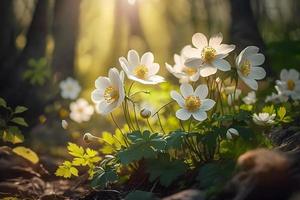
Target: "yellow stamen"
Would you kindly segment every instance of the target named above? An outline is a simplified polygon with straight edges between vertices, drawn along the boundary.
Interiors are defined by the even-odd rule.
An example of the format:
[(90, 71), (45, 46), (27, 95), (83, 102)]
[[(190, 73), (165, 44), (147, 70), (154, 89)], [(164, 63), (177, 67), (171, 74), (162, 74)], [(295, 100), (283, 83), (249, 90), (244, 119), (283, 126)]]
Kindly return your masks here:
[(245, 76), (248, 76), (250, 74), (251, 70), (251, 64), (249, 60), (245, 60), (243, 64), (242, 64), (240, 69), (241, 73)]
[(117, 90), (110, 86), (106, 88), (104, 92), (104, 99), (105, 99), (107, 103), (111, 103), (118, 99), (119, 98), (119, 94)]
[(200, 101), (199, 97), (195, 96), (188, 96), (185, 100), (185, 105), (187, 110), (191, 112), (195, 111), (199, 109), (201, 105), (201, 99)]
[(195, 75), (194, 74), (198, 71), (196, 69), (189, 67), (184, 67), (183, 69), (183, 73), (184, 72), (189, 76)]
[(215, 58), (216, 57), (216, 53), (217, 53), (215, 49), (211, 47), (208, 46), (204, 48), (203, 49), (201, 53), (202, 60), (203, 60), (208, 63), (212, 62)]
[(149, 71), (147, 67), (144, 65), (139, 65), (141, 66), (137, 66), (134, 70), (134, 74), (139, 78), (142, 79), (146, 79), (148, 74), (148, 70)]
[(287, 80), (287, 89), (292, 91), (293, 89), (294, 91), (295, 86), (296, 86), (294, 81), (292, 80)]

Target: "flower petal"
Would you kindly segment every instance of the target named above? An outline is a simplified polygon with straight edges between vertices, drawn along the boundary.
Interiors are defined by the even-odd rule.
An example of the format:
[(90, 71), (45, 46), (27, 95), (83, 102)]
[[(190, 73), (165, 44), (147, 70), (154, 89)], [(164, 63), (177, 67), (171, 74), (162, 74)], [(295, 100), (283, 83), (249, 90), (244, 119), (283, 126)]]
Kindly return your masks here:
[(184, 65), (188, 66), (186, 67), (191, 67), (196, 68), (200, 66), (203, 62), (200, 58), (189, 58), (185, 61)]
[(231, 68), (231, 66), (228, 61), (221, 59), (217, 59), (213, 61), (213, 65), (217, 68), (222, 71), (229, 71)]
[(160, 68), (159, 64), (157, 63), (153, 63), (147, 66), (149, 71), (148, 74), (150, 76), (157, 74)]
[(290, 69), (289, 72), (289, 79), (296, 81), (299, 80), (299, 72), (294, 69)]
[(263, 54), (259, 53), (257, 54), (250, 55), (246, 58), (248, 58), (253, 66), (261, 65), (263, 64), (265, 60), (265, 56)]
[(289, 71), (285, 69), (282, 69), (280, 75), (280, 79), (283, 81), (287, 81), (289, 77)]
[(261, 80), (261, 79), (265, 78), (266, 74), (266, 71), (261, 67), (253, 67), (252, 66), (251, 71), (248, 77), (251, 79)]
[(109, 78), (101, 76), (97, 78), (95, 82), (95, 87), (98, 89), (104, 88), (104, 89), (110, 86), (111, 84), (110, 80), (109, 79)]
[(154, 83), (152, 84), (155, 84), (165, 82), (165, 79), (161, 76), (155, 75), (153, 75), (149, 77), (148, 80), (152, 82)]
[(186, 110), (184, 109), (179, 109), (178, 111), (177, 109), (176, 116), (177, 118), (182, 120), (186, 120), (190, 118), (192, 114)]
[(208, 93), (208, 89), (207, 85), (203, 84), (199, 85), (195, 90), (194, 95), (199, 97), (201, 99), (205, 99), (207, 97)]
[(206, 111), (210, 110), (213, 106), (214, 108), (214, 106), (216, 102), (213, 100), (209, 99), (205, 99), (201, 101), (201, 105), (200, 109)]
[(120, 76), (120, 75), (117, 69), (116, 68), (112, 68), (109, 70), (109, 74), (108, 75), (111, 83), (114, 87), (118, 88), (120, 83), (122, 82)]
[(181, 52), (181, 55), (186, 58), (199, 57), (201, 54), (201, 50), (200, 50), (196, 48), (194, 48), (189, 45), (188, 45), (184, 47)]
[(183, 98), (178, 92), (173, 90), (173, 91), (170, 92), (171, 98), (173, 99), (178, 103), (180, 107), (184, 107), (185, 105), (184, 99)]
[(207, 113), (201, 110), (197, 111), (199, 112), (192, 113), (193, 117), (198, 121), (205, 121), (203, 120), (207, 119)]
[(221, 44), (222, 40), (223, 40), (223, 36), (222, 33), (217, 33), (219, 34), (215, 34), (212, 36), (211, 37), (209, 40), (209, 46), (214, 47), (216, 47)]
[(200, 68), (200, 75), (203, 77), (207, 77), (216, 73), (217, 72), (217, 68), (213, 66), (207, 65)]
[(150, 52), (146, 52), (141, 58), (141, 64), (148, 66), (150, 66), (154, 61), (154, 57), (152, 53)]
[(251, 89), (256, 90), (258, 89), (258, 84), (256, 80), (248, 78), (242, 77), (241, 78)]
[(206, 46), (208, 46), (208, 42), (206, 36), (204, 34), (200, 33), (197, 33), (193, 35), (192, 38), (192, 44), (199, 49), (201, 49)]
[(235, 49), (235, 45), (221, 44), (217, 47), (215, 47), (216, 50), (218, 54), (227, 54), (231, 52)]
[(193, 95), (194, 91), (192, 86), (191, 85), (187, 83), (183, 83), (182, 85), (181, 83), (180, 89), (181, 93), (185, 99), (186, 98), (189, 96)]
[(139, 55), (138, 55), (137, 51), (133, 50), (131, 50), (129, 51), (127, 56), (129, 65), (133, 68), (139, 65), (140, 63)]

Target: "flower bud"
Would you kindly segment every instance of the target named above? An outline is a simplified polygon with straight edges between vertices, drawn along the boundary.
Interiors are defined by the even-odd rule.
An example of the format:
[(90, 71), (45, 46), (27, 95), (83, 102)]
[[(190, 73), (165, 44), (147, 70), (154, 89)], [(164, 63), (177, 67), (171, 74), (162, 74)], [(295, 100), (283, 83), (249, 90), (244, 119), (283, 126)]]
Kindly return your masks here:
[(98, 142), (100, 138), (95, 136), (90, 133), (85, 133), (83, 137), (84, 142), (89, 143), (94, 142)]
[(62, 120), (61, 123), (63, 129), (67, 129), (68, 127), (68, 122), (66, 120)]
[(239, 136), (239, 132), (235, 129), (233, 128), (229, 128), (226, 133), (226, 136), (228, 140), (230, 140), (234, 137), (232, 136)]
[(146, 108), (143, 108), (140, 112), (141, 117), (146, 119), (150, 117), (152, 113), (150, 112), (152, 111)]

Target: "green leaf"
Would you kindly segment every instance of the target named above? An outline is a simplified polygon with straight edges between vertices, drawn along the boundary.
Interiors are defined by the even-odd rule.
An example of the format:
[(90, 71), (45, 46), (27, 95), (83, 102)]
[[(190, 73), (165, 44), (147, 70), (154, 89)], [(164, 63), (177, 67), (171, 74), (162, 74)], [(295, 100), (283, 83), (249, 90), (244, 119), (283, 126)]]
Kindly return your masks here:
[(7, 105), (6, 101), (2, 98), (0, 96), (0, 107), (2, 107), (6, 108), (7, 106)]
[(15, 109), (14, 113), (17, 114), (18, 113), (22, 113), (26, 111), (27, 110), (29, 109), (23, 106), (17, 106)]
[(94, 176), (92, 183), (91, 181), (91, 186), (94, 188), (104, 188), (108, 185), (107, 184), (118, 180), (118, 175), (117, 175), (115, 170), (111, 169), (106, 169), (108, 170), (101, 170), (97, 172), (96, 173)]
[(275, 112), (274, 105), (270, 105), (272, 106), (265, 106), (262, 110), (262, 112), (272, 114), (276, 113)]
[(184, 138), (186, 134), (185, 132), (179, 131), (175, 131), (171, 133), (166, 137), (167, 145), (166, 144), (167, 148), (168, 149), (178, 149), (182, 146)]
[(69, 152), (69, 154), (75, 157), (80, 157), (80, 158), (84, 156), (85, 151), (84, 150), (81, 146), (79, 146), (76, 144), (69, 142), (67, 148)]
[(24, 119), (25, 118), (20, 117), (16, 117), (12, 119), (11, 122), (13, 122), (19, 125), (23, 126), (28, 127), (28, 125)]
[(137, 191), (130, 192), (125, 198), (125, 200), (154, 200), (156, 199), (153, 193), (144, 191), (136, 190)]
[(286, 111), (285, 107), (280, 107), (277, 111), (277, 115), (281, 121), (283, 121), (285, 117), (286, 113)]
[(6, 142), (10, 142), (14, 144), (22, 143), (24, 141), (24, 137), (21, 133), (21, 132), (18, 127), (14, 126), (10, 126), (7, 130), (3, 131), (2, 138), (3, 141)]
[(128, 135), (128, 139), (133, 143), (126, 149), (122, 150), (118, 152), (117, 156), (120, 160), (122, 164), (129, 164), (130, 162), (137, 161), (143, 158), (154, 158), (157, 154), (158, 150), (159, 151), (165, 150), (166, 144), (166, 140), (164, 140), (161, 136), (156, 133), (152, 134), (148, 131), (144, 131), (142, 134), (140, 131), (136, 131)]
[(151, 159), (146, 161), (147, 165), (146, 171), (150, 174), (149, 178), (151, 182), (155, 181), (158, 177), (159, 178), (161, 185), (168, 187), (166, 186), (168, 186), (181, 175), (185, 173), (187, 169), (187, 166), (183, 161), (179, 160), (175, 160), (171, 161), (169, 157), (170, 156), (164, 155), (159, 157), (159, 159)]

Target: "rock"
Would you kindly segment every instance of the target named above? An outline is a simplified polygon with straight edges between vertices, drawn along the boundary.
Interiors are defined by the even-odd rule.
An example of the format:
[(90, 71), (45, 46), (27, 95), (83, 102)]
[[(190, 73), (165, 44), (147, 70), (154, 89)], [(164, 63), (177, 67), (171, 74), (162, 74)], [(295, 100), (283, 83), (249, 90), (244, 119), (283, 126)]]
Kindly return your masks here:
[(163, 198), (162, 200), (205, 200), (205, 196), (203, 192), (199, 190), (193, 189), (188, 189), (190, 190), (185, 190), (168, 197)]

